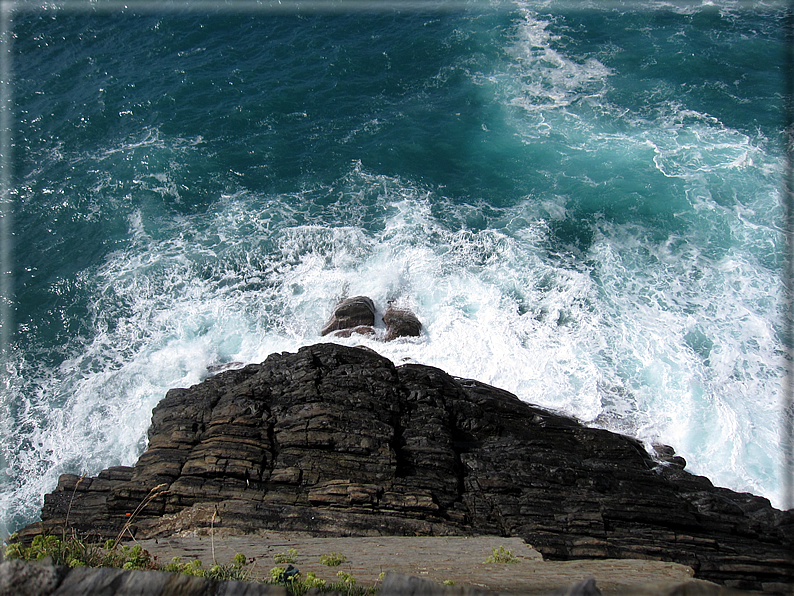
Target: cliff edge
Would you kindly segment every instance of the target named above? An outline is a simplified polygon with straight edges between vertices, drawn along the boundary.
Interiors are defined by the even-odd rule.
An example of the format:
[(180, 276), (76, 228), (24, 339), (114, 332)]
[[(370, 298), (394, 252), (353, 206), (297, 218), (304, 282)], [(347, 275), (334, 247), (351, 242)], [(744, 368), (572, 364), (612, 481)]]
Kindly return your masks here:
[(794, 582), (794, 510), (782, 513), (763, 498), (714, 487), (708, 479), (689, 474), (670, 449), (660, 448), (653, 458), (636, 439), (585, 426), (572, 419), (526, 404), (511, 394), (476, 381), (455, 378), (436, 368), (411, 364), (398, 366), (370, 350), (325, 343), (271, 356), (264, 362), (224, 372), (188, 389), (172, 389), (153, 411), (148, 448), (133, 467), (112, 467), (92, 478), (63, 475), (55, 492), (46, 495), (41, 520), (20, 531), (22, 541), (36, 533), (68, 526), (99, 538), (115, 538), (123, 529), (139, 538), (165, 537), (187, 529), (218, 527), (250, 533), (266, 530), (307, 532), (315, 536), (451, 536), (496, 535), (521, 538), (549, 559), (606, 558), (663, 560), (691, 566), (697, 577), (741, 589), (782, 591)]

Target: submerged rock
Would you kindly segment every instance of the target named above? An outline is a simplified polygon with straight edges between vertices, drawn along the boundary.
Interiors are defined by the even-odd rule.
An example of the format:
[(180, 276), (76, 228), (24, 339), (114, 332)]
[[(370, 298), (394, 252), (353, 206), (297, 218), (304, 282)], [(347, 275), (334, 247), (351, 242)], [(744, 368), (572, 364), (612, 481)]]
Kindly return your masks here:
[(69, 527), (102, 539), (116, 537), (124, 526), (139, 538), (166, 536), (186, 530), (215, 527), (244, 532), (273, 530), (309, 532), (314, 535), (498, 535), (522, 538), (548, 558), (642, 558), (677, 562), (694, 568), (696, 576), (737, 588), (774, 591), (793, 582), (794, 512), (778, 512), (763, 498), (714, 487), (708, 479), (687, 473), (681, 466), (659, 463), (660, 456), (674, 457), (663, 448), (655, 460), (632, 438), (585, 426), (576, 421), (524, 403), (511, 394), (476, 381), (454, 378), (438, 369), (411, 363), (398, 367), (375, 352), (327, 343), (301, 348), (296, 354), (272, 354), (264, 363), (222, 372), (188, 389), (171, 389), (153, 411), (148, 447), (134, 467), (112, 467), (91, 478), (63, 475), (55, 492), (46, 495), (41, 521), (20, 531), (23, 541), (42, 530), (60, 530), (68, 519)]
[(320, 332), (322, 336), (342, 330), (348, 330), (348, 337), (352, 332), (361, 333), (363, 329), (367, 329), (374, 333), (375, 315), (375, 307), (373, 301), (369, 298), (365, 296), (357, 296), (343, 300), (337, 305), (332, 316)]

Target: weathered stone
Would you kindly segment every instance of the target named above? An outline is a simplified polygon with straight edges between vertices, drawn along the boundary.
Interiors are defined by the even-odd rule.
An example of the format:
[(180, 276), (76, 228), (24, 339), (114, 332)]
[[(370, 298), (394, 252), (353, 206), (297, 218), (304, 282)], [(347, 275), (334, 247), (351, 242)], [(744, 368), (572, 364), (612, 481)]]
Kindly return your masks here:
[(391, 572), (386, 572), (379, 592), (379, 596), (495, 596), (495, 592), (470, 586), (446, 586), (420, 577), (402, 575)]
[(0, 563), (0, 596), (131, 596), (136, 595), (159, 596), (287, 596), (286, 589), (282, 586), (236, 581), (218, 581), (184, 574), (153, 571), (140, 571), (109, 568), (96, 568), (78, 567), (70, 570), (62, 567), (42, 566), (15, 561)]
[(588, 578), (571, 586), (564, 592), (563, 596), (602, 596), (601, 592), (596, 585), (595, 578)]
[(393, 509), (403, 511), (419, 511), (424, 510), (433, 512), (438, 511), (439, 507), (434, 501), (432, 493), (428, 491), (400, 492), (394, 492), (390, 491), (383, 494), (382, 507), (386, 509)]
[(171, 390), (153, 411), (149, 448), (133, 468), (110, 468), (97, 478), (62, 476), (57, 489), (45, 498), (41, 521), (19, 532), (24, 541), (43, 529), (55, 530), (67, 521), (74, 530), (101, 538), (113, 538), (127, 522), (132, 533), (144, 538), (215, 525), (248, 533), (267, 529), (308, 532), (317, 535), (496, 535), (521, 537), (548, 558), (637, 558), (670, 561), (693, 567), (697, 577), (735, 588), (759, 590), (794, 583), (794, 511), (775, 511), (766, 499), (717, 487), (671, 463), (672, 450), (661, 449), (652, 458), (639, 442), (526, 404), (507, 392), (472, 380), (456, 379), (435, 368), (418, 365), (397, 366), (372, 351), (330, 344), (301, 348), (297, 354), (273, 354), (264, 363), (218, 374), (189, 389)]
[(383, 490), (382, 486), (371, 484), (352, 483), (348, 480), (335, 480), (313, 486), (308, 492), (308, 499), (311, 504), (324, 506), (349, 507), (353, 506), (366, 507), (376, 505), (378, 501), (378, 496)]
[(386, 326), (385, 341), (390, 341), (402, 337), (414, 337), (420, 335), (422, 327), (421, 323), (414, 313), (409, 310), (394, 308), (390, 303), (382, 319)]
[(286, 468), (274, 469), (271, 473), (269, 482), (278, 483), (298, 484), (300, 482), (302, 473), (300, 468), (294, 467), (288, 467)]
[(0, 563), (0, 596), (42, 596), (52, 594), (61, 582), (66, 573), (67, 569), (46, 565), (27, 564), (17, 559)]
[(329, 320), (320, 332), (322, 336), (341, 330), (351, 330), (361, 327), (373, 328), (375, 323), (375, 309), (374, 304), (371, 299), (365, 296), (356, 296), (342, 301), (335, 307), (334, 312)]

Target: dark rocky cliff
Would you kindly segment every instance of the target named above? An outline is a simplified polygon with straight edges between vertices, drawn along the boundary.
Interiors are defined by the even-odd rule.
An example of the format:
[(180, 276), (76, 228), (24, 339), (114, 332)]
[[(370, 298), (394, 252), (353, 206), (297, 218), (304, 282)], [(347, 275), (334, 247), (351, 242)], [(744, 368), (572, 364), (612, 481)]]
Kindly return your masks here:
[[(46, 496), (41, 521), (20, 532), (23, 540), (36, 532), (68, 526), (103, 538), (117, 536), (126, 523), (136, 536), (151, 537), (209, 525), (249, 532), (266, 529), (307, 531), (319, 535), (445, 535), (494, 534), (521, 537), (549, 558), (649, 558), (691, 565), (698, 577), (739, 588), (778, 590), (794, 581), (792, 554), (794, 512), (775, 511), (766, 499), (713, 486), (708, 479), (684, 472), (681, 459), (662, 449), (653, 459), (636, 440), (597, 429), (529, 405), (506, 392), (475, 381), (453, 378), (439, 369), (417, 365), (396, 366), (370, 350), (321, 343), (292, 354), (273, 354), (264, 363), (221, 373), (189, 389), (172, 389), (153, 411), (148, 448), (133, 468), (113, 467), (92, 478), (63, 475), (56, 491)], [(138, 507), (151, 495), (158, 495), (142, 510)]]

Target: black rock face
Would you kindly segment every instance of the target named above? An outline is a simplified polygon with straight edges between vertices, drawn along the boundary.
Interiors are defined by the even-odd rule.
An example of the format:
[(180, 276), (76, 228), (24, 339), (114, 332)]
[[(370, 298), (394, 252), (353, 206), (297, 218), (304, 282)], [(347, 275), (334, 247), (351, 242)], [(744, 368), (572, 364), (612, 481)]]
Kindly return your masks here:
[(509, 393), (475, 381), (453, 378), (439, 369), (418, 365), (397, 366), (370, 350), (321, 343), (290, 354), (273, 354), (264, 363), (218, 374), (189, 389), (172, 389), (153, 411), (148, 448), (133, 468), (109, 468), (93, 479), (62, 475), (57, 489), (46, 497), (41, 520), (20, 532), (23, 540), (42, 529), (62, 528), (68, 514), (68, 525), (103, 538), (116, 536), (126, 524), (136, 536), (151, 537), (211, 524), (251, 532), (263, 529), (312, 532), (317, 535), (451, 535), (496, 534), (521, 537), (549, 558), (640, 558), (673, 561), (691, 566), (698, 577), (743, 589), (765, 589), (794, 582), (794, 562), (791, 558), (794, 514), (773, 509), (766, 499), (713, 486), (708, 479), (687, 473), (668, 448), (656, 447), (660, 457), (654, 460), (635, 439), (592, 428), (525, 403)]

